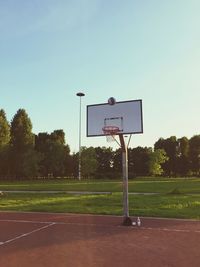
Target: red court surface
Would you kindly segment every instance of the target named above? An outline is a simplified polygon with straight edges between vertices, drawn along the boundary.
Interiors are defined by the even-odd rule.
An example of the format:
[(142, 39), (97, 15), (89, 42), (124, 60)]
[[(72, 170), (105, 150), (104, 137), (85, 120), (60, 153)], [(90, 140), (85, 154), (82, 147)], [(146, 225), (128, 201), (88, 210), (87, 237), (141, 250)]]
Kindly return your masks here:
[(133, 226), (129, 227), (121, 225), (122, 221), (122, 217), (108, 216), (100, 216), (68, 214), (30, 213), (0, 212), (0, 266), (5, 267), (32, 267), (34, 266), (39, 267), (43, 266), (54, 267), (78, 267), (83, 266), (96, 267), (94, 266), (105, 267), (109, 266), (118, 267), (140, 266), (163, 267), (195, 267), (200, 266), (200, 221), (141, 218), (142, 222), (142, 227)]

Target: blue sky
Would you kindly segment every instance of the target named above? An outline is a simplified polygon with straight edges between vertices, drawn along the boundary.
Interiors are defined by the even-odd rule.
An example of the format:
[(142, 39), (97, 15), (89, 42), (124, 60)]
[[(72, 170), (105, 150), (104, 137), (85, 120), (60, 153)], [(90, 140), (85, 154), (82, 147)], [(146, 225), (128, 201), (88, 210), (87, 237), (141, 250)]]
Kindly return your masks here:
[[(138, 99), (143, 99), (144, 134), (134, 135), (130, 144), (133, 147), (140, 146), (152, 146), (161, 137), (167, 138), (172, 135), (189, 137), (200, 133), (200, 20), (199, 12), (200, 8), (200, 0), (170, 0), (166, 1), (156, 0), (75, 0), (71, 1), (65, 0), (0, 0), (0, 108), (4, 109), (10, 122), (19, 108), (25, 108), (32, 122), (34, 133), (45, 132), (51, 132), (57, 129), (64, 129), (66, 136), (66, 141), (70, 146), (72, 152), (78, 151), (78, 136), (79, 100), (76, 93), (82, 90), (86, 95), (82, 100), (82, 146), (108, 146), (104, 137), (86, 138), (86, 105), (90, 104), (105, 103), (109, 97), (113, 96), (119, 101)], [(116, 144), (110, 144), (115, 148)]]

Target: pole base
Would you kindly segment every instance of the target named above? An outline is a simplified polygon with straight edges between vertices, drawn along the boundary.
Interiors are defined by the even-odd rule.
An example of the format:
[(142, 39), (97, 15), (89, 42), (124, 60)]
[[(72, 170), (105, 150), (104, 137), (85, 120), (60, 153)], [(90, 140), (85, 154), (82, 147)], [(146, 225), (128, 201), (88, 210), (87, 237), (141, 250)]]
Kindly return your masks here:
[(132, 221), (130, 217), (125, 217), (122, 224), (124, 226), (132, 226)]

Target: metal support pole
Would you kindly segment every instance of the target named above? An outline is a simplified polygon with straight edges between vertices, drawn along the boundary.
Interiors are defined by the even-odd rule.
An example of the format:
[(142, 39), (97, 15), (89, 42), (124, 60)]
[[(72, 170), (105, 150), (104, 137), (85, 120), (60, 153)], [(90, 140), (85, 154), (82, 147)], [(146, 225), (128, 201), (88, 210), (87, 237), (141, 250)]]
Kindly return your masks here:
[(80, 101), (79, 112), (79, 157), (78, 172), (78, 179), (81, 180), (81, 97), (85, 95), (85, 94), (80, 92), (80, 93), (75, 94), (80, 97)]
[(132, 221), (130, 217), (129, 216), (129, 210), (128, 193), (128, 152), (127, 147), (125, 143), (124, 138), (122, 134), (119, 135), (122, 151), (122, 164), (123, 182), (123, 210), (124, 218), (123, 225), (132, 225)]
[(129, 217), (129, 212), (128, 205), (129, 207), (128, 198), (128, 172), (127, 155), (127, 148), (125, 152), (124, 150), (122, 153), (122, 159), (123, 175), (123, 202), (124, 218)]

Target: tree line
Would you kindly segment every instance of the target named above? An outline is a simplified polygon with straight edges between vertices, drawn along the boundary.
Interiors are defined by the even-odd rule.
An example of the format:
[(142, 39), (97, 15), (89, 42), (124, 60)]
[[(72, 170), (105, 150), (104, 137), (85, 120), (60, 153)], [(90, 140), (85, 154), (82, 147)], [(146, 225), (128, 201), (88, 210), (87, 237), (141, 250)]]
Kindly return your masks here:
[[(32, 123), (25, 109), (19, 109), (9, 124), (5, 112), (2, 108), (0, 111), (0, 179), (28, 179), (44, 177), (78, 177), (78, 153), (71, 154), (69, 145), (65, 142), (65, 132), (61, 129), (55, 130), (51, 134), (44, 132), (36, 134), (32, 133)], [(129, 177), (132, 178), (136, 176), (153, 176), (158, 175), (169, 176), (200, 176), (200, 135), (195, 135), (189, 139), (187, 137), (177, 138), (173, 136), (165, 139), (161, 138), (155, 143), (153, 148), (149, 147), (128, 148), (129, 168)], [(110, 147), (81, 147), (81, 156), (82, 176), (88, 178), (116, 178), (121, 176), (122, 169), (121, 154), (121, 149), (114, 150)]]

